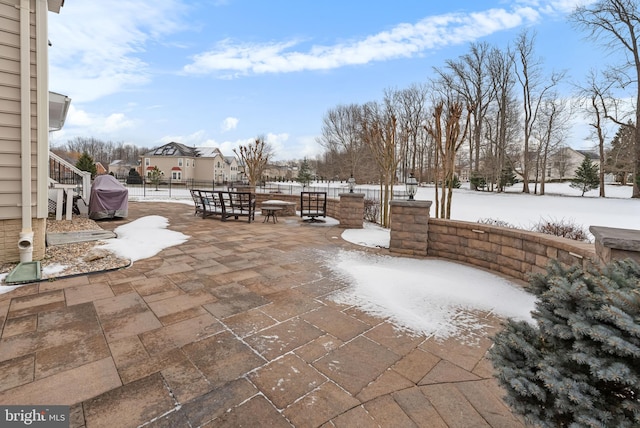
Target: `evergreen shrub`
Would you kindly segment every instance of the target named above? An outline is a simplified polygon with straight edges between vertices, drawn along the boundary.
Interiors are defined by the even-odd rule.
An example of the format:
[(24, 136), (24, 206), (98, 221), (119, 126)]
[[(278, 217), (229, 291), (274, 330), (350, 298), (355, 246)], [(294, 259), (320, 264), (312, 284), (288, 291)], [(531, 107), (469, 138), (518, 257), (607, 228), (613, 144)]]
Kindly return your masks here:
[(495, 368), (498, 381), (507, 391), (506, 401), (516, 413), (524, 416), (527, 422), (544, 427), (639, 427), (640, 421), (640, 264), (630, 260), (616, 261), (601, 269), (562, 266), (557, 262), (552, 262), (544, 275), (538, 274), (531, 277), (529, 289), (538, 296), (535, 310), (532, 314), (536, 324), (510, 320), (506, 324), (505, 329), (496, 335), (489, 356)]
[[(453, 175), (452, 184), (452, 188), (460, 188), (461, 186), (460, 180), (459, 179), (457, 175)], [(449, 185), (449, 183), (447, 179), (445, 182), (446, 187), (450, 186)]]

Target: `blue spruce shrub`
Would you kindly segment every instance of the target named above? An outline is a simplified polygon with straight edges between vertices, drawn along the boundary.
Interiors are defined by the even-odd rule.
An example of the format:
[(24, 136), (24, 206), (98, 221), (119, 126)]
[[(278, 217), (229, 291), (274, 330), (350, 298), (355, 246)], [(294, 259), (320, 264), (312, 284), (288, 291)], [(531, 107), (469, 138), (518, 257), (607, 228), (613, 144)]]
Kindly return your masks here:
[(537, 325), (509, 320), (502, 331), (496, 335), (489, 356), (495, 368), (498, 381), (507, 391), (506, 401), (516, 413), (523, 415), (527, 422), (544, 427), (640, 427), (640, 265), (630, 260), (614, 262), (601, 269), (562, 266), (556, 262), (550, 264), (545, 275), (539, 274), (531, 277), (529, 289), (539, 297), (533, 315)]

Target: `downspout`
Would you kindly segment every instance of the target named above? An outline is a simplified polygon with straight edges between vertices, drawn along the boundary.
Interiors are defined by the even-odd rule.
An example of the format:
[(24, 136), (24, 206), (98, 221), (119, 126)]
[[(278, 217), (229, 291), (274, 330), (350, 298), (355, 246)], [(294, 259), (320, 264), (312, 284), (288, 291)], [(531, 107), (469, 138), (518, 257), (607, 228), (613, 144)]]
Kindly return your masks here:
[(33, 250), (32, 210), (31, 203), (32, 194), (31, 151), (31, 95), (30, 50), (30, 0), (21, 0), (20, 9), (20, 87), (21, 97), (21, 184), (22, 196), (21, 200), (22, 222), (22, 228), (19, 236), (18, 247), (20, 255), (20, 262), (31, 262)]

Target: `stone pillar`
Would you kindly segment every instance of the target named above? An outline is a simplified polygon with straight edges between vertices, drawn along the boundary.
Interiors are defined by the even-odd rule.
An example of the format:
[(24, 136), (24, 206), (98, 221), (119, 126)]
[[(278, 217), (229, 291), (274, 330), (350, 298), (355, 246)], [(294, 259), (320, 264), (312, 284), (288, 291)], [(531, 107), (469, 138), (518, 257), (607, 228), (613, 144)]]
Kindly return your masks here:
[(431, 201), (403, 200), (392, 200), (390, 204), (390, 245), (389, 250), (392, 252), (418, 256), (427, 256), (428, 242), (428, 224)]
[(338, 195), (340, 199), (339, 210), (339, 221), (341, 227), (352, 229), (359, 229), (363, 228), (364, 210), (364, 193), (342, 193)]
[(640, 263), (640, 230), (623, 229), (599, 226), (591, 226), (589, 229), (595, 238), (595, 247), (596, 253), (601, 262), (606, 264), (614, 260), (618, 260), (630, 258)]

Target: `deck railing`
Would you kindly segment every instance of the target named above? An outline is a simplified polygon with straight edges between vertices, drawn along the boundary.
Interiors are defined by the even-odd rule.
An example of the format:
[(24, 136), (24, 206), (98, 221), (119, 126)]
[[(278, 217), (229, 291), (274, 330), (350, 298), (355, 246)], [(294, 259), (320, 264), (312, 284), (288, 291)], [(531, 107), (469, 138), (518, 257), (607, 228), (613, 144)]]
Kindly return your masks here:
[(77, 168), (72, 164), (52, 152), (49, 152), (49, 178), (59, 184), (74, 184), (78, 187), (76, 193), (86, 201), (90, 200), (89, 199), (91, 184), (91, 175), (89, 172), (83, 171)]

